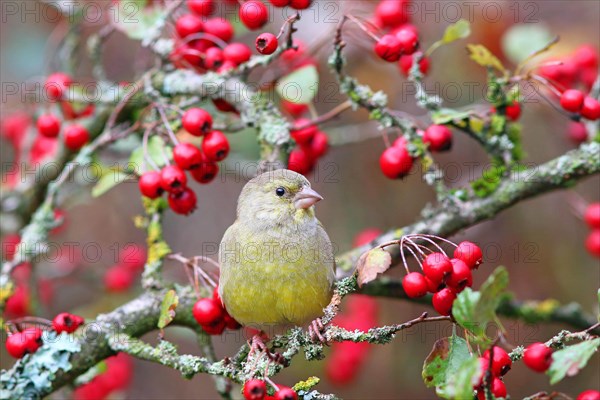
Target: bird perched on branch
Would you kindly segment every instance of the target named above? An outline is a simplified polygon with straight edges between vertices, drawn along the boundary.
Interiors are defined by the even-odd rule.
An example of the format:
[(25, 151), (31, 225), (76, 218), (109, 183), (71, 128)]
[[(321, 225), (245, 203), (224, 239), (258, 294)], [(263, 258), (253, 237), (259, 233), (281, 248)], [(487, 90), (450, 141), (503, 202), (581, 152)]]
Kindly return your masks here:
[(220, 268), (219, 293), (228, 313), (241, 324), (259, 329), (269, 334), (274, 328), (293, 325), (301, 326), (314, 319), (309, 329), (311, 336), (324, 340), (321, 331), (323, 327), (318, 318), (331, 300), (335, 269), (332, 244), (323, 227), (316, 217), (314, 204), (322, 199), (304, 176), (289, 170), (280, 169), (261, 174), (248, 182), (241, 192), (238, 202), (236, 221), (228, 228), (221, 241), (219, 255)]

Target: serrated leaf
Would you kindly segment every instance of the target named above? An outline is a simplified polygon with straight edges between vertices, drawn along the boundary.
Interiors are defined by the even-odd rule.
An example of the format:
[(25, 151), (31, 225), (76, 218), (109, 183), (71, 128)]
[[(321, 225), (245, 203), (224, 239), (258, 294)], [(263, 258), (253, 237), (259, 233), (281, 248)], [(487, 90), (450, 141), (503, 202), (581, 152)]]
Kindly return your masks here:
[(427, 387), (438, 387), (446, 384), (448, 380), (448, 376), (452, 374), (464, 361), (471, 357), (466, 341), (453, 333), (451, 337), (438, 340), (434, 345), (432, 350), (426, 359), (423, 366), (422, 375), (424, 381)]
[(432, 121), (436, 124), (446, 124), (450, 122), (460, 121), (466, 119), (471, 115), (470, 111), (457, 111), (452, 109), (446, 108), (441, 108), (431, 114)]
[(481, 66), (494, 68), (501, 72), (505, 72), (505, 68), (497, 57), (490, 52), (485, 46), (478, 44), (468, 44), (467, 47), (471, 59)]
[(100, 179), (92, 189), (91, 193), (93, 197), (98, 197), (102, 195), (107, 192), (114, 187), (132, 177), (133, 176), (124, 172), (120, 171), (111, 170), (111, 171), (103, 175)]
[(318, 90), (319, 82), (319, 77), (317, 69), (314, 65), (308, 65), (297, 70), (279, 80), (276, 86), (276, 90), (279, 96), (288, 101), (300, 104), (308, 104), (312, 102)]
[(550, 383), (554, 384), (560, 381), (567, 376), (571, 377), (577, 374), (580, 370), (584, 368), (589, 360), (598, 349), (600, 345), (600, 338), (595, 338), (597, 339), (582, 342), (554, 352), (552, 356), (552, 363), (547, 373), (550, 377)]
[(446, 386), (436, 388), (436, 393), (441, 397), (448, 399), (472, 399), (474, 396), (474, 390), (473, 388), (478, 382), (482, 372), (477, 357), (470, 357), (462, 362), (457, 368), (449, 372)]
[(176, 314), (176, 309), (179, 303), (179, 298), (174, 290), (169, 290), (166, 294), (162, 301), (160, 314), (158, 324), (158, 329), (163, 329), (172, 322)]
[(442, 42), (446, 44), (461, 39), (465, 38), (469, 36), (471, 32), (470, 28), (470, 24), (467, 20), (461, 19), (453, 24), (449, 25), (446, 29), (443, 37)]
[(453, 315), (459, 325), (466, 329), (475, 335), (477, 339), (483, 342), (488, 340), (485, 331), (488, 324), (496, 319), (496, 311), (502, 299), (502, 295), (505, 291), (508, 284), (508, 273), (504, 267), (498, 267), (488, 278), (477, 293), (468, 287), (457, 296), (452, 308)]
[(364, 253), (359, 259), (357, 265), (357, 282), (359, 287), (374, 280), (380, 274), (386, 271), (390, 266), (392, 261), (391, 254), (380, 248), (375, 248)]
[(552, 41), (553, 37), (552, 33), (545, 27), (539, 24), (515, 24), (508, 29), (502, 37), (501, 42), (503, 52), (512, 63), (517, 64), (525, 60), (542, 49), (546, 47), (548, 43)]
[[(170, 151), (170, 146), (167, 146), (161, 137), (155, 135), (148, 138), (147, 149), (148, 156), (151, 161), (159, 167), (166, 165), (166, 158), (171, 159), (172, 155), (172, 151)], [(143, 172), (142, 165), (148, 165), (148, 163), (144, 163), (144, 157), (143, 146), (141, 146), (133, 151), (129, 160), (129, 166), (136, 171)]]

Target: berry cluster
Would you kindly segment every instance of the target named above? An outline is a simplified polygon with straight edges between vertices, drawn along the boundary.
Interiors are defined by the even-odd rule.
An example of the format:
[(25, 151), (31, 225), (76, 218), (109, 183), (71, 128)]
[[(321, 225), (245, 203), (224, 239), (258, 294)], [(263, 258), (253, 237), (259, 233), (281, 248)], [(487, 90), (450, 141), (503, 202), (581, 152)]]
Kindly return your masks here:
[(164, 192), (168, 192), (168, 202), (171, 209), (178, 214), (187, 215), (195, 210), (197, 202), (196, 194), (188, 185), (188, 180), (185, 171), (189, 171), (194, 180), (202, 184), (210, 183), (216, 176), (219, 170), (217, 162), (224, 160), (229, 153), (230, 147), (229, 142), (223, 132), (212, 129), (213, 121), (211, 115), (202, 108), (190, 108), (182, 116), (182, 126), (187, 132), (194, 136), (203, 138), (200, 149), (190, 143), (181, 142), (176, 144), (172, 152), (173, 160), (176, 165), (167, 165), (160, 171), (149, 171), (142, 174), (139, 180), (139, 188), (142, 195), (152, 199), (160, 197)]
[(311, 121), (305, 118), (299, 118), (294, 122), (294, 126), (291, 130), (291, 135), (297, 146), (290, 154), (288, 165), (289, 169), (299, 173), (305, 175), (312, 171), (318, 160), (325, 155), (328, 149), (328, 138), (326, 134), (318, 129), (316, 125), (311, 124)]
[[(8, 353), (13, 357), (19, 359), (27, 354), (31, 354), (37, 351), (43, 344), (42, 336), (44, 331), (37, 327), (29, 327), (21, 331), (10, 334), (6, 340), (5, 347)], [(67, 313), (61, 313), (54, 318), (52, 325), (53, 329), (59, 334), (63, 332), (71, 333), (84, 323), (84, 319), (75, 315)]]
[[(96, 400), (112, 398), (114, 393), (122, 391), (128, 387), (133, 377), (133, 362), (131, 356), (124, 353), (119, 353), (115, 356), (110, 357), (105, 360), (105, 368), (103, 372), (97, 375), (90, 381), (77, 387), (73, 393), (73, 400)], [(119, 395), (114, 398), (122, 398), (123, 396)]]
[(600, 258), (600, 202), (596, 202), (589, 205), (586, 210), (584, 217), (587, 224), (591, 229), (591, 231), (586, 239), (585, 244), (587, 251), (592, 255), (596, 257)]
[[(508, 372), (512, 366), (512, 360), (506, 351), (499, 347), (495, 346), (493, 348), (484, 352), (483, 357), (478, 358), (481, 374), (476, 385), (473, 386), (477, 393), (478, 400), (484, 400), (486, 399), (484, 387), (485, 377), (488, 371), (490, 371), (492, 380), (490, 388), (492, 393), (495, 398), (505, 398), (507, 395), (507, 389), (501, 377)], [(490, 358), (491, 349), (493, 351), (493, 355), (491, 361)], [(490, 367), (490, 360), (491, 362), (491, 370)]]
[(431, 239), (420, 235), (410, 235), (403, 238), (402, 243), (413, 247), (422, 258), (419, 262), (423, 273), (415, 272), (410, 272), (405, 264), (408, 273), (403, 279), (403, 287), (407, 296), (411, 298), (421, 297), (429, 292), (433, 294), (432, 303), (435, 310), (442, 315), (451, 315), (452, 306), (457, 294), (466, 288), (472, 286), (472, 270), (477, 269), (482, 262), (482, 250), (475, 244), (465, 240), (456, 246), (451, 260), (438, 245), (439, 252), (432, 252), (426, 255), (423, 251), (424, 247), (416, 244), (413, 240)]
[(298, 395), (294, 390), (286, 386), (278, 385), (276, 390), (273, 396), (268, 395), (268, 391), (266, 383), (262, 380), (258, 379), (252, 379), (245, 382), (243, 388), (243, 395), (245, 400), (298, 400)]
[(576, 49), (574, 53), (561, 59), (556, 59), (550, 60), (539, 67), (538, 73), (545, 78), (558, 85), (563, 89), (571, 89), (581, 84), (587, 92), (591, 89), (597, 77), (597, 73), (599, 58), (597, 50), (592, 45), (582, 45)]
[(591, 96), (586, 96), (582, 91), (575, 89), (568, 89), (563, 92), (560, 99), (561, 106), (567, 111), (579, 114), (583, 118), (594, 121), (600, 118), (600, 102)]
[(141, 273), (144, 267), (147, 257), (145, 249), (140, 246), (131, 244), (125, 247), (120, 251), (118, 261), (116, 264), (107, 269), (104, 275), (104, 284), (107, 291), (112, 292), (123, 292), (129, 290), (133, 285), (137, 276)]
[(218, 287), (214, 289), (213, 296), (199, 299), (193, 306), (192, 313), (196, 321), (200, 324), (204, 331), (211, 335), (219, 335), (223, 333), (226, 328), (234, 330), (239, 329), (241, 326), (235, 319), (228, 314), (219, 296)]

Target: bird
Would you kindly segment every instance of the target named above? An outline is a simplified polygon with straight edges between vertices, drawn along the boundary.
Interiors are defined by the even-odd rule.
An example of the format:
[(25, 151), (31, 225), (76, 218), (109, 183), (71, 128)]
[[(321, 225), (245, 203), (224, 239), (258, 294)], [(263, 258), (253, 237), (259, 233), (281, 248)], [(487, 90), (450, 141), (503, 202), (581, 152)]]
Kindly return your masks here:
[[(324, 327), (319, 318), (332, 298), (335, 275), (335, 263), (332, 244), (324, 228), (315, 215), (315, 204), (323, 199), (311, 186), (306, 177), (291, 170), (279, 169), (262, 173), (249, 181), (242, 190), (238, 200), (236, 220), (225, 232), (219, 247), (220, 274), (218, 292), (227, 312), (242, 325), (249, 326), (263, 332), (268, 336), (278, 328), (304, 325), (312, 320), (309, 330), (311, 337), (324, 341), (321, 331)], [(257, 347), (261, 347), (257, 338)]]

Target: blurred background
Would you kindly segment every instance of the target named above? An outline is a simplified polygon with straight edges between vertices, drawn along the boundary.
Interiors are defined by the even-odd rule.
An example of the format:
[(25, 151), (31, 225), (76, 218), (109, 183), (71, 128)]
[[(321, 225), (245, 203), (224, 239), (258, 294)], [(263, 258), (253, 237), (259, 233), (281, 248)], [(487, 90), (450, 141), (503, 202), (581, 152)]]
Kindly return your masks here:
[[(479, 243), (484, 250), (484, 263), (474, 276), (476, 289), (497, 265), (506, 265), (510, 274), (510, 289), (520, 300), (554, 298), (562, 303), (579, 302), (587, 312), (598, 314), (599, 261), (585, 251), (584, 242), (589, 230), (576, 211), (581, 204), (600, 200), (600, 177), (596, 176), (579, 183), (572, 191), (555, 192), (524, 202), (450, 239), (457, 242), (466, 239)], [(472, 23), (471, 37), (440, 48), (433, 54), (425, 88), (442, 96), (448, 107), (459, 108), (475, 102), (476, 108), (486, 110), (485, 71), (467, 58), (466, 43), (482, 43), (491, 50), (511, 69), (506, 33), (522, 28), (521, 38), (561, 37), (547, 57), (567, 57), (580, 45), (600, 46), (600, 1), (556, 1), (505, 1), (457, 2), (416, 1), (412, 23), (418, 28), (423, 49), (439, 39), (447, 25), (462, 17)], [(425, 205), (436, 202), (433, 190), (423, 181), (417, 168), (403, 181), (390, 181), (380, 173), (378, 159), (385, 146), (375, 124), (369, 122), (366, 112), (349, 112), (322, 127), (334, 145), (308, 177), (325, 200), (318, 204), (317, 213), (340, 254), (350, 249), (356, 235), (368, 227), (385, 231), (414, 222)], [(135, 228), (133, 218), (142, 212), (136, 182), (123, 183), (99, 198), (93, 198), (75, 182), (67, 187), (74, 194), (61, 206), (67, 224), (51, 238), (56, 248), (74, 247), (73, 256), (49, 256), (39, 260), (37, 272), (43, 283), (35, 297), (42, 300), (30, 312), (50, 319), (59, 312), (70, 311), (91, 318), (135, 297), (141, 291), (137, 286), (123, 293), (106, 295), (102, 276), (116, 261), (117, 251), (127, 244), (144, 244), (144, 232)], [(422, 399), (435, 397), (433, 390), (426, 389), (421, 378), (422, 363), (436, 340), (452, 333), (449, 324), (424, 324), (401, 333), (390, 345), (372, 347), (356, 378), (343, 384), (327, 377), (327, 361), (305, 362), (300, 355), (275, 381), (289, 386), (314, 375), (323, 378), (317, 390), (349, 399)], [(211, 185), (193, 185), (198, 197), (198, 209), (189, 218), (166, 212), (164, 234), (173, 251), (189, 256), (203, 253), (215, 258), (214, 248), (235, 217), (236, 202), (240, 192), (258, 156), (258, 147), (251, 131), (230, 135), (232, 154), (221, 168), (224, 172)], [(30, 0), (16, 1), (21, 11), (12, 13), (3, 0), (0, 51), (2, 89), (1, 119), (25, 108), (19, 95), (9, 95), (6, 84), (42, 80), (56, 60), (53, 41), (64, 27), (45, 4)], [(344, 101), (326, 64), (332, 50), (333, 32), (341, 15), (348, 12), (369, 19), (377, 1), (316, 1), (303, 15), (296, 37), (302, 40), (318, 63), (321, 83), (314, 107), (322, 114)], [(412, 88), (395, 65), (382, 62), (373, 54), (370, 38), (350, 24), (345, 30), (349, 73), (376, 90), (386, 90), (391, 108), (416, 115), (425, 127), (430, 123), (423, 111), (416, 106)], [(568, 135), (569, 121), (537, 96), (528, 92), (522, 106), (523, 141), (527, 164), (538, 165), (576, 146)], [(200, 375), (187, 382), (175, 371), (151, 363), (135, 360), (132, 384), (113, 398), (140, 399), (217, 399), (211, 377)], [(521, 398), (539, 391), (561, 391), (574, 396), (584, 389), (600, 389), (599, 359), (597, 355), (583, 372), (552, 387), (544, 375), (531, 373), (519, 362), (504, 379), (512, 398)], [(153, 62), (152, 55), (118, 32), (108, 39), (103, 58), (108, 78), (114, 82), (133, 81)], [(489, 165), (485, 151), (466, 136), (456, 131), (452, 151), (434, 157), (447, 173), (449, 186), (462, 187)], [(546, 340), (566, 326), (554, 325), (528, 325), (511, 320), (503, 320), (509, 342), (520, 345)], [(382, 325), (410, 320), (429, 308), (403, 301), (377, 299), (377, 324)], [(183, 329), (167, 328), (165, 337), (179, 344), (181, 353), (200, 354), (193, 334)], [(219, 359), (233, 354), (246, 338), (229, 334), (213, 338)], [(91, 81), (91, 65), (82, 50), (75, 76), (80, 83)], [(164, 269), (169, 278), (186, 283), (182, 265), (168, 261)], [(0, 158), (4, 173), (9, 170), (16, 154), (3, 140)], [(123, 147), (115, 146), (102, 154), (107, 166), (124, 158)], [(6, 235), (19, 228), (19, 219), (3, 213), (2, 234)], [(238, 39), (252, 45), (256, 35), (234, 23)], [(280, 9), (265, 30), (277, 33), (284, 19)], [(103, 22), (89, 22), (80, 33), (83, 38), (102, 28)], [(9, 368), (13, 362), (2, 346), (0, 367)], [(71, 397), (67, 389), (51, 397), (58, 399)], [(260, 70), (249, 78), (258, 82), (266, 75)], [(156, 332), (144, 339), (156, 343)], [(389, 275), (402, 277), (398, 268)]]

